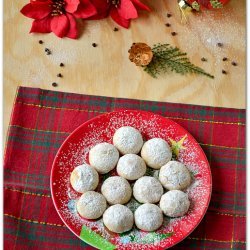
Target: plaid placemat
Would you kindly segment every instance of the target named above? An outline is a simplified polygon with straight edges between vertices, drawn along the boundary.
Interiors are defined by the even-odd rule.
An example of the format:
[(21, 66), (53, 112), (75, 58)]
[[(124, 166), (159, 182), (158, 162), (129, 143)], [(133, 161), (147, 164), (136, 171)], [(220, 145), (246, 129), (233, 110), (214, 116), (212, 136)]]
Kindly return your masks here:
[(246, 192), (245, 137), (245, 110), (207, 107), (202, 106), (188, 105), (114, 98), (65, 93), (32, 88), (20, 87), (17, 92), (9, 128), (4, 161), (4, 249), (94, 249), (73, 235), (62, 223), (53, 205), (50, 192), (49, 182), (52, 163), (58, 149), (68, 135), (77, 127), (84, 122), (100, 114), (122, 108), (147, 110), (172, 119), (189, 131), (198, 141), (205, 152), (210, 163), (213, 177), (213, 191), (210, 206), (202, 222), (190, 236), (172, 249), (246, 249)]

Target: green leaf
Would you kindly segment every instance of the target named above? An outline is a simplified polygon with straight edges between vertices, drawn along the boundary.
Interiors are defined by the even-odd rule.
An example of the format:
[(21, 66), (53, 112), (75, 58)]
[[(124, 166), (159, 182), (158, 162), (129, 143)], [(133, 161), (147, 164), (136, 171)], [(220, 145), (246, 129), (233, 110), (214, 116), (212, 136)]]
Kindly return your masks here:
[(173, 232), (171, 232), (163, 234), (159, 234), (154, 232), (152, 232), (148, 233), (143, 239), (142, 237), (142, 243), (148, 244), (149, 243), (153, 243), (157, 241), (160, 241), (172, 236), (173, 234)]
[(121, 236), (119, 237), (129, 237), (130, 241), (130, 242), (134, 242), (138, 240), (135, 234), (134, 233), (134, 229), (136, 228), (132, 227), (134, 228), (126, 232), (118, 234)]
[(116, 248), (116, 246), (111, 243), (87, 227), (83, 225), (82, 228), (80, 235), (80, 238), (87, 243), (99, 249), (108, 250), (112, 250)]
[(168, 232), (170, 233), (160, 234), (159, 235), (159, 236), (161, 240), (171, 237), (174, 233), (172, 232)]
[(193, 181), (195, 178), (195, 174), (196, 176), (199, 172), (196, 170), (192, 171), (189, 171), (192, 179)]
[(154, 169), (153, 169), (149, 167), (148, 168), (147, 166), (145, 175), (148, 176), (153, 176), (154, 174)]
[(168, 44), (158, 44), (154, 46), (152, 50), (153, 52), (153, 58), (151, 62), (146, 66), (144, 66), (144, 70), (152, 76), (152, 77), (157, 78), (157, 77), (160, 73), (164, 73), (168, 71), (169, 70), (184, 75), (188, 73), (191, 73), (204, 75), (210, 78), (214, 78), (214, 76), (208, 73), (207, 73), (202, 69), (198, 67), (191, 63), (187, 57), (187, 54), (182, 52), (177, 48), (172, 47)]
[(103, 174), (102, 177), (103, 182), (110, 177), (110, 173), (106, 173), (108, 174)]
[(136, 236), (132, 234), (132, 235), (129, 236), (132, 243), (133, 242), (136, 240)]
[(133, 198), (125, 205), (134, 213), (137, 208), (141, 205), (142, 205), (142, 204), (138, 202), (138, 201)]

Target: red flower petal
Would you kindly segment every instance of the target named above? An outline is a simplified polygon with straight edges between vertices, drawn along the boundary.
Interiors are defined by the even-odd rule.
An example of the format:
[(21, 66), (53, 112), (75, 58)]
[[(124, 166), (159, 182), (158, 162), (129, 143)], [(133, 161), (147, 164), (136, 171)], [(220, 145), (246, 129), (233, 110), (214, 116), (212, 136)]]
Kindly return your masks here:
[(51, 31), (50, 22), (51, 24), (51, 17), (46, 17), (46, 18), (38, 20), (34, 20), (32, 23), (32, 27), (31, 28), (30, 33), (50, 33)]
[(56, 16), (52, 18), (51, 23), (51, 29), (57, 36), (61, 38), (65, 36), (68, 33), (69, 29), (69, 21), (66, 15), (59, 15), (61, 16)]
[[(88, 18), (95, 15), (96, 13), (97, 15), (97, 12), (95, 6), (88, 0), (81, 0), (81, 1), (76, 12), (73, 13), (76, 18)], [(106, 0), (102, 0), (104, 1)]]
[(66, 37), (68, 37), (72, 39), (76, 39), (78, 36), (77, 24), (75, 18), (70, 14), (66, 14), (69, 21), (69, 30), (67, 34), (66, 33)]
[(65, 10), (70, 13), (74, 13), (77, 9), (79, 4), (80, 4), (80, 0), (65, 0), (66, 4), (65, 6)]
[(121, 0), (119, 7), (117, 9), (119, 15), (125, 19), (133, 19), (138, 17), (137, 11), (132, 2), (130, 1), (132, 0)]
[(97, 14), (87, 19), (96, 20), (102, 19), (107, 17), (109, 13), (110, 5), (107, 0), (91, 0), (92, 3), (95, 7), (97, 11)]
[(47, 5), (51, 4), (51, 1), (49, 0), (30, 0), (30, 3), (33, 4), (47, 4)]
[(151, 11), (151, 9), (149, 7), (142, 3), (138, 0), (131, 0), (136, 7), (142, 10)]
[(30, 18), (37, 19), (42, 19), (49, 15), (49, 14), (52, 10), (50, 6), (46, 4), (41, 3), (41, 4), (36, 3), (36, 4), (29, 3), (22, 8), (20, 12), (24, 15)]
[(97, 10), (106, 12), (106, 10), (107, 12), (110, 6), (110, 4), (108, 0), (90, 0), (92, 4), (96, 7)]
[(113, 20), (121, 26), (125, 28), (128, 28), (130, 24), (130, 20), (129, 19), (125, 19), (119, 15), (116, 8), (114, 7), (115, 8), (111, 8), (110, 12), (110, 16), (111, 16)]

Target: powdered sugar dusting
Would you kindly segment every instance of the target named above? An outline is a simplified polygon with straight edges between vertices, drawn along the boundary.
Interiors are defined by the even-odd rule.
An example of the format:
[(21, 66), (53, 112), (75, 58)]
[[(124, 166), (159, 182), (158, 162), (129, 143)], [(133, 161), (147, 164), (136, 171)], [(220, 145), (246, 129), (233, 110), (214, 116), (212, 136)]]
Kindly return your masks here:
[[(61, 217), (70, 229), (79, 237), (83, 224), (116, 246), (120, 249), (138, 249), (164, 249), (171, 246), (185, 237), (193, 230), (195, 226), (202, 218), (210, 199), (211, 187), (210, 170), (205, 156), (200, 147), (187, 132), (175, 123), (160, 116), (145, 112), (129, 111), (126, 110), (107, 114), (86, 123), (69, 137), (60, 150), (56, 158), (53, 168), (51, 180), (51, 185), (54, 201)], [(71, 188), (69, 180), (70, 174), (75, 167), (84, 163), (88, 163), (88, 155), (90, 148), (99, 143), (104, 142), (112, 143), (112, 138), (116, 130), (123, 126), (131, 126), (139, 130), (142, 134), (144, 141), (156, 137), (164, 139), (169, 143), (170, 139), (178, 141), (187, 134), (186, 138), (183, 145), (186, 149), (181, 150), (179, 156), (178, 160), (187, 166), (193, 177), (191, 185), (185, 191), (188, 195), (191, 202), (190, 208), (187, 214), (180, 218), (175, 218), (171, 219), (165, 216), (163, 226), (154, 232), (149, 233), (140, 231), (135, 227), (130, 231), (120, 235), (112, 233), (104, 227), (102, 219), (92, 221), (81, 218), (75, 210), (76, 202), (80, 195)], [(134, 212), (136, 208), (140, 205), (133, 197), (126, 206)], [(146, 175), (158, 176), (159, 171), (147, 171)]]

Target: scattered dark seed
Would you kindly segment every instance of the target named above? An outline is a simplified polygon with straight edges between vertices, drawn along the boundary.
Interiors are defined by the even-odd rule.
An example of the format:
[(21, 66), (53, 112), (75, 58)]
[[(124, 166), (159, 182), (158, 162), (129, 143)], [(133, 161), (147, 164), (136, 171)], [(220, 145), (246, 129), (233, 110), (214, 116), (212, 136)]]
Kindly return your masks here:
[(62, 78), (63, 77), (61, 73), (60, 73), (56, 75), (58, 76), (56, 77), (61, 77)]
[(178, 34), (176, 32), (172, 32), (171, 34), (172, 36), (176, 36)]
[(201, 61), (206, 62), (207, 60), (207, 59), (203, 57), (202, 56)]
[(238, 64), (237, 63), (233, 61), (232, 64), (233, 66), (237, 66)]
[(59, 85), (55, 82), (53, 82), (52, 85), (53, 87), (57, 87)]
[(96, 43), (92, 43), (93, 48), (94, 47), (97, 47), (97, 44)]
[(168, 27), (170, 27), (172, 25), (169, 23), (164, 24)]
[(51, 51), (47, 48), (45, 48), (45, 51), (47, 55), (50, 55), (51, 53)]
[(227, 71), (223, 70), (222, 71), (223, 74), (227, 74)]
[(62, 63), (60, 63), (60, 67), (64, 67), (64, 64)]
[(227, 61), (228, 59), (229, 58), (225, 57), (224, 56), (223, 61)]
[(134, 45), (135, 45), (135, 43), (131, 44)]
[(39, 40), (39, 44), (43, 44), (43, 41), (41, 40)]
[(116, 26), (114, 29), (115, 33), (116, 32), (119, 30)]
[(167, 16), (168, 18), (172, 17), (172, 14), (168, 13)]
[(223, 44), (221, 43), (217, 43), (218, 48), (219, 47), (223, 47)]

